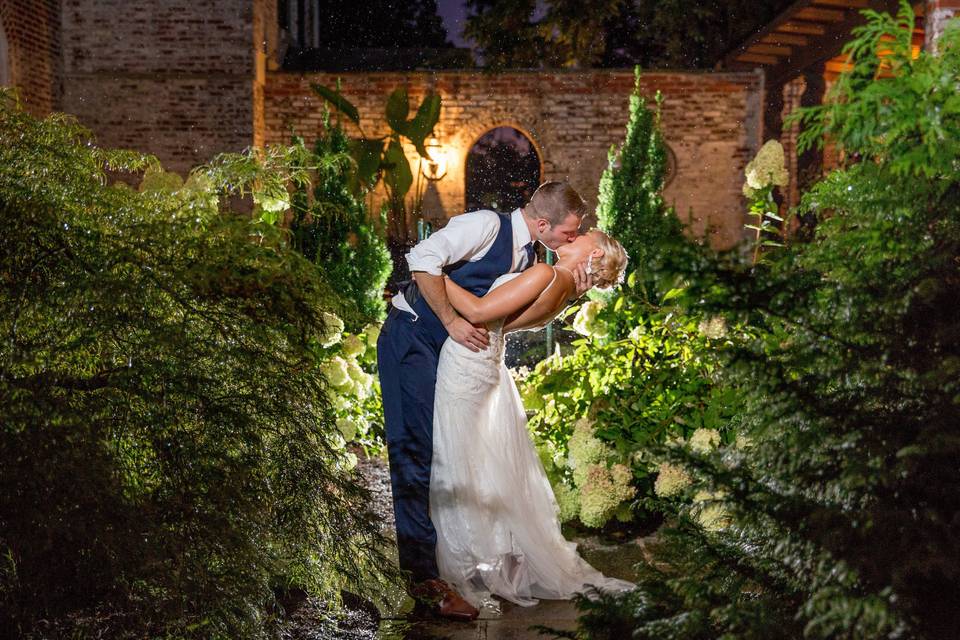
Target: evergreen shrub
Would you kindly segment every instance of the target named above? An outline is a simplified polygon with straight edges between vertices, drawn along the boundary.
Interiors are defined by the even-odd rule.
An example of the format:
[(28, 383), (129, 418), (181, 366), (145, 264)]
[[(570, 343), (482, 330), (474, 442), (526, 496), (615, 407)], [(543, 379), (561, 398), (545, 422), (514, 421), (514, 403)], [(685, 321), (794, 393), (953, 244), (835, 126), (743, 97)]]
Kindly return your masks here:
[[(318, 167), (311, 194), (304, 188), (297, 190), (291, 200), (293, 216), (290, 226), (293, 246), (324, 273), (326, 281), (346, 298), (355, 302), (362, 322), (382, 321), (385, 314), (384, 287), (392, 269), (391, 259), (382, 230), (385, 222), (373, 220), (361, 195), (356, 196), (352, 184), (356, 179), (356, 168), (349, 157), (350, 141), (340, 125), (332, 123), (328, 117), (324, 133), (314, 142), (313, 154), (316, 159), (337, 158), (336, 162), (325, 163), (314, 160), (313, 164)], [(362, 328), (351, 323), (349, 330), (357, 332)], [(302, 144), (302, 140), (296, 138), (295, 143)]]
[[(386, 566), (379, 523), (367, 510), (369, 496), (344, 469), (344, 459), (330, 441), (337, 428), (317, 356), (340, 328), (333, 320), (348, 311), (311, 263), (289, 248), (278, 228), (261, 220), (281, 201), (303, 158), (295, 147), (225, 155), (183, 179), (163, 172), (155, 158), (132, 152), (101, 149), (72, 117), (56, 114), (38, 121), (17, 108), (13, 93), (0, 92), (0, 217), (4, 228), (0, 267), (0, 628), (16, 637), (265, 637), (270, 631), (275, 594), (295, 583), (317, 596), (335, 600), (339, 590)], [(225, 196), (252, 192), (262, 219), (227, 211)], [(108, 179), (107, 169), (145, 174), (139, 190)]]
[(667, 448), (662, 454), (687, 470), (726, 517), (709, 528), (693, 518), (696, 505), (680, 506), (642, 571), (637, 592), (594, 602), (585, 599), (578, 638), (893, 638), (937, 640), (960, 637), (960, 497), (956, 467), (960, 456), (960, 320), (953, 305), (960, 294), (960, 125), (960, 27), (951, 22), (938, 42), (939, 54), (912, 54), (913, 11), (904, 1), (897, 16), (867, 11), (868, 21), (846, 48), (854, 65), (836, 83), (824, 105), (800, 111), (803, 146), (831, 139), (845, 162), (803, 195), (799, 211), (817, 217), (814, 239), (772, 251), (758, 265), (706, 260), (687, 272), (690, 301), (752, 329), (723, 353), (722, 384), (738, 391), (740, 423), (749, 443), (698, 456), (682, 448)]
[[(602, 175), (597, 215), (600, 227), (620, 241), (628, 252), (630, 276), (614, 293), (595, 293), (577, 309), (571, 326), (579, 335), (567, 353), (558, 353), (539, 363), (521, 382), (527, 408), (537, 411), (529, 422), (566, 521), (578, 517), (583, 524), (598, 528), (614, 517), (629, 522), (639, 510), (650, 520), (663, 500), (653, 492), (660, 461), (651, 454), (651, 447), (669, 441), (685, 441), (703, 429), (729, 440), (734, 435), (729, 427), (734, 397), (717, 381), (715, 346), (728, 340), (725, 323), (680, 311), (675, 306), (684, 293), (683, 282), (675, 277), (664, 257), (695, 263), (699, 248), (685, 243), (680, 222), (662, 197), (666, 168), (666, 149), (660, 128), (660, 96), (652, 109), (641, 94), (638, 69), (624, 144), (610, 149), (608, 169)], [(633, 491), (610, 482), (586, 484), (580, 476), (593, 464), (607, 465), (609, 474), (617, 464), (629, 465)], [(589, 464), (576, 460), (580, 442), (596, 440), (606, 452), (591, 457)], [(588, 437), (575, 436), (575, 425), (581, 432), (588, 428)], [(598, 503), (595, 486), (606, 487)], [(602, 504), (604, 508), (584, 510), (584, 505)]]

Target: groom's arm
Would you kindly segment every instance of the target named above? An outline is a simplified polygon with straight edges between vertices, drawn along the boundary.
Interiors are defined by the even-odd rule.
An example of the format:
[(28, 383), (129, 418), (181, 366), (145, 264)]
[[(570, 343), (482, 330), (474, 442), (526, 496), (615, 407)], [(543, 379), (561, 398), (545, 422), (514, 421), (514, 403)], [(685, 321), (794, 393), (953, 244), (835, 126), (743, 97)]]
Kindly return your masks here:
[(475, 352), (488, 347), (487, 330), (481, 327), (476, 327), (458, 314), (448, 300), (443, 280), (443, 267), (463, 261), (481, 258), (491, 247), (499, 230), (500, 220), (494, 212), (473, 212), (452, 217), (445, 227), (419, 243), (407, 254), (406, 258), (411, 272), (425, 300), (444, 325), (451, 338)]
[(489, 343), (486, 328), (475, 326), (459, 315), (450, 303), (447, 295), (443, 276), (437, 276), (423, 272), (414, 272), (413, 276), (424, 298), (443, 324), (451, 338), (475, 352), (485, 349)]

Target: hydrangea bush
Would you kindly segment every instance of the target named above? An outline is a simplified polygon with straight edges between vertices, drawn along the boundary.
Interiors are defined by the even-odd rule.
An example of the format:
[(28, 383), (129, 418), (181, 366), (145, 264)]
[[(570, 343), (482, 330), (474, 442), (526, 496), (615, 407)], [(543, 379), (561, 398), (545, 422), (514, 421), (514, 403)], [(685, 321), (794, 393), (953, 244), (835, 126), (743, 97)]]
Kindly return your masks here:
[(685, 469), (692, 484), (668, 469), (660, 486), (681, 495), (670, 526), (660, 530), (650, 561), (640, 564), (637, 591), (598, 601), (582, 600), (583, 616), (575, 638), (734, 638), (934, 640), (956, 637), (960, 624), (960, 493), (957, 489), (957, 461), (960, 457), (960, 319), (954, 307), (960, 288), (960, 104), (956, 90), (960, 72), (960, 24), (950, 22), (939, 39), (937, 54), (912, 49), (915, 18), (909, 2), (901, 2), (897, 17), (870, 11), (846, 48), (852, 67), (835, 82), (824, 105), (799, 111), (802, 146), (831, 140), (845, 161), (803, 195), (799, 211), (816, 220), (811, 240), (767, 252), (761, 262), (713, 259), (687, 271), (692, 302), (752, 327), (750, 335), (734, 341), (718, 370), (723, 384), (739, 389), (741, 437), (704, 452), (690, 446), (664, 447), (663, 461)]
[[(661, 461), (650, 453), (654, 445), (712, 432), (711, 440), (734, 437), (728, 426), (733, 413), (734, 395), (716, 382), (716, 352), (730, 341), (724, 318), (682, 312), (674, 305), (683, 295), (683, 284), (664, 277), (663, 259), (671, 247), (684, 246), (678, 220), (661, 196), (666, 168), (666, 152), (659, 128), (659, 96), (657, 110), (649, 109), (639, 91), (639, 74), (630, 105), (631, 115), (624, 144), (610, 151), (610, 165), (603, 175), (597, 215), (603, 228), (625, 244), (633, 271), (621, 287), (611, 293), (591, 294), (591, 298), (573, 310), (572, 330), (581, 336), (570, 344), (572, 350), (554, 355), (539, 363), (520, 383), (526, 407), (535, 411), (529, 426), (541, 447), (550, 447), (554, 489), (564, 519), (578, 518), (587, 526), (600, 527), (613, 517), (629, 521), (638, 510), (658, 509), (668, 498), (653, 491)], [(605, 465), (605, 472), (580, 465), (581, 458)]]
[[(623, 521), (639, 508), (656, 509), (663, 496), (653, 490), (661, 460), (651, 453), (652, 446), (672, 441), (683, 442), (692, 437), (692, 447), (713, 448), (736, 437), (730, 426), (736, 409), (735, 393), (717, 382), (718, 354), (729, 345), (735, 334), (720, 320), (681, 313), (678, 309), (652, 307), (627, 289), (609, 301), (588, 301), (575, 313), (574, 329), (583, 336), (572, 342), (572, 352), (556, 354), (542, 361), (519, 382), (526, 408), (534, 411), (528, 425), (544, 456), (565, 520), (579, 515), (581, 523), (598, 528), (616, 514)], [(615, 489), (621, 504), (585, 513), (575, 505), (581, 505), (588, 465), (600, 462), (623, 465), (630, 470), (629, 491), (622, 483)], [(613, 332), (615, 326), (628, 333), (618, 338)]]
[(334, 343), (326, 345), (320, 370), (328, 384), (327, 392), (330, 403), (336, 414), (337, 431), (330, 434), (331, 445), (338, 451), (343, 451), (347, 468), (353, 468), (357, 462), (356, 454), (348, 449), (348, 445), (357, 444), (369, 455), (381, 453), (383, 446), (383, 429), (382, 406), (379, 384), (376, 374), (376, 341), (381, 327), (378, 323), (370, 323), (358, 334), (342, 333)]

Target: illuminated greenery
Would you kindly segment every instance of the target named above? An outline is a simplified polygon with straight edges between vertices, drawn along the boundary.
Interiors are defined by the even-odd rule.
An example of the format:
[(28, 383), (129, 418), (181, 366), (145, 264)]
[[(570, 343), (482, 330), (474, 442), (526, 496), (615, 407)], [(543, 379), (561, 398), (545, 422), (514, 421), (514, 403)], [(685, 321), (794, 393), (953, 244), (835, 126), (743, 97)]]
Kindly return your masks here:
[[(729, 324), (751, 327), (721, 351), (720, 384), (736, 390), (742, 444), (700, 453), (684, 447), (665, 447), (660, 452), (671, 464), (683, 466), (710, 498), (700, 504), (680, 504), (641, 572), (638, 591), (626, 597), (584, 601), (578, 638), (775, 638), (938, 639), (955, 637), (960, 624), (957, 584), (960, 578), (960, 493), (955, 482), (960, 449), (960, 320), (953, 306), (960, 292), (960, 105), (955, 88), (960, 77), (960, 29), (953, 23), (939, 40), (940, 55), (911, 55), (914, 15), (905, 1), (897, 17), (868, 12), (869, 22), (848, 46), (855, 68), (837, 82), (825, 106), (802, 111), (806, 144), (828, 135), (847, 162), (803, 195), (800, 211), (817, 216), (816, 236), (809, 242), (769, 250), (759, 263), (709, 258), (687, 265), (683, 274), (690, 286), (680, 300), (689, 309), (724, 316)], [(696, 513), (705, 507), (715, 509), (707, 527)]]
[[(274, 596), (294, 584), (327, 599), (385, 567), (379, 521), (366, 510), (370, 498), (349, 473), (330, 436), (337, 432), (324, 378), (318, 373), (327, 345), (341, 329), (337, 317), (350, 312), (312, 264), (286, 245), (284, 233), (271, 223), (284, 208), (288, 184), (307, 184), (308, 153), (296, 146), (221, 156), (183, 179), (162, 171), (154, 157), (99, 148), (72, 118), (57, 114), (38, 121), (18, 109), (10, 92), (0, 94), (0, 211), (4, 230), (0, 266), (0, 520), (0, 628), (21, 637), (262, 637), (268, 633)], [(228, 211), (226, 195), (253, 195), (254, 216)], [(136, 181), (144, 173), (139, 190), (108, 178), (108, 168)]]

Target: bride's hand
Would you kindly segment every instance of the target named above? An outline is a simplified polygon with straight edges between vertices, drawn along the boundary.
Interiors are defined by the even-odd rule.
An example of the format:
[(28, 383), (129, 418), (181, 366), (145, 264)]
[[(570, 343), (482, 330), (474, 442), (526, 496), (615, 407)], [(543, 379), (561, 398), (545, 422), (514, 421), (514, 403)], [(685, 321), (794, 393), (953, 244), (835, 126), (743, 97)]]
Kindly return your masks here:
[(576, 288), (576, 297), (578, 298), (593, 286), (592, 275), (586, 272), (586, 262), (578, 264), (572, 271)]

